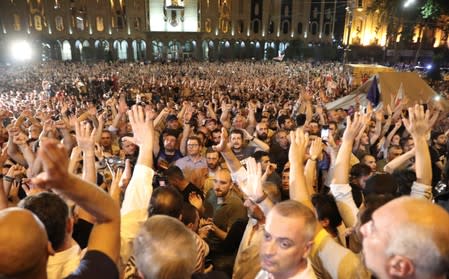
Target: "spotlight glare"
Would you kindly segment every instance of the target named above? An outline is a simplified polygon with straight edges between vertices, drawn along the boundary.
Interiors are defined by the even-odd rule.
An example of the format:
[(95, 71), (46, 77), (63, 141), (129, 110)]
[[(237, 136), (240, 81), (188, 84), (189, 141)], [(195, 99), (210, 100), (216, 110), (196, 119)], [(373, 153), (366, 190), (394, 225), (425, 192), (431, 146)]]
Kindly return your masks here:
[(32, 57), (32, 51), (31, 47), (29, 43), (25, 41), (16, 41), (11, 43), (11, 54), (13, 59), (19, 61), (23, 61), (30, 60)]

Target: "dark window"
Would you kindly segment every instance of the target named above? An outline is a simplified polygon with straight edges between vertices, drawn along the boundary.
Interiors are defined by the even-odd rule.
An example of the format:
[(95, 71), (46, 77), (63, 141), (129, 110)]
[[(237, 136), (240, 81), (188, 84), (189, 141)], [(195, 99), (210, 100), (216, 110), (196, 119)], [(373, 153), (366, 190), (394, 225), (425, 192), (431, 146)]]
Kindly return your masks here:
[(297, 32), (298, 34), (302, 34), (303, 30), (303, 26), (301, 22), (299, 22), (297, 26)]
[(256, 34), (259, 32), (259, 22), (258, 20), (254, 20), (253, 23), (253, 33)]
[(284, 21), (282, 26), (282, 30), (283, 34), (288, 34), (289, 32), (289, 28), (290, 30), (289, 26), (289, 22), (288, 21)]

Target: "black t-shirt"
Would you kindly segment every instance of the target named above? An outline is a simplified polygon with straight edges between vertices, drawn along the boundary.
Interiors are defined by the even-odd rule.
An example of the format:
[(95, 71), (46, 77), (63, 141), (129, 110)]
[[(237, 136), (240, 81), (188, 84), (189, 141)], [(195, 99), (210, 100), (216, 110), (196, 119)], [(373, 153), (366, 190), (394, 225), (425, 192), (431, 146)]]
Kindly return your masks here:
[(81, 261), (77, 269), (69, 276), (64, 279), (119, 279), (119, 274), (118, 269), (115, 263), (107, 256), (103, 253), (99, 251), (88, 251)]
[(72, 235), (73, 239), (78, 243), (82, 250), (83, 249), (87, 247), (87, 246), (90, 234), (93, 227), (93, 224), (87, 221), (82, 219), (78, 219), (77, 223), (74, 226), (73, 232)]
[(446, 152), (445, 148), (437, 149), (433, 146), (432, 145), (429, 149), (430, 153), (432, 170), (432, 186), (435, 186), (441, 179), (442, 170), (436, 165), (436, 162), (443, 160), (446, 156)]

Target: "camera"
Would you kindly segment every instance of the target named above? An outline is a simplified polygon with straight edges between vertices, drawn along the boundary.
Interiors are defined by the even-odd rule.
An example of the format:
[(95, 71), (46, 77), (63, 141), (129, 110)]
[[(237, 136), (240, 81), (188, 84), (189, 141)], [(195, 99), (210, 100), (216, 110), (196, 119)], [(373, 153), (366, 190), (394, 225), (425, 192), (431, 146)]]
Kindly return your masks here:
[(122, 167), (120, 168), (125, 168), (125, 160), (123, 160), (120, 158), (116, 156), (111, 157), (107, 158), (106, 157), (105, 161), (110, 167), (117, 168)]

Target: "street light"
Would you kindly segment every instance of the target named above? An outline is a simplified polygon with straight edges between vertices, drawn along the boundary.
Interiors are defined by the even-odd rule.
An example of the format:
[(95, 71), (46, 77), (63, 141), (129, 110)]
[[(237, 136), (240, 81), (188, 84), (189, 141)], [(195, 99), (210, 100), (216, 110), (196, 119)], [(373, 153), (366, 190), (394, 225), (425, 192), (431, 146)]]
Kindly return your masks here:
[(406, 8), (415, 3), (415, 0), (408, 0), (404, 3), (403, 7)]

